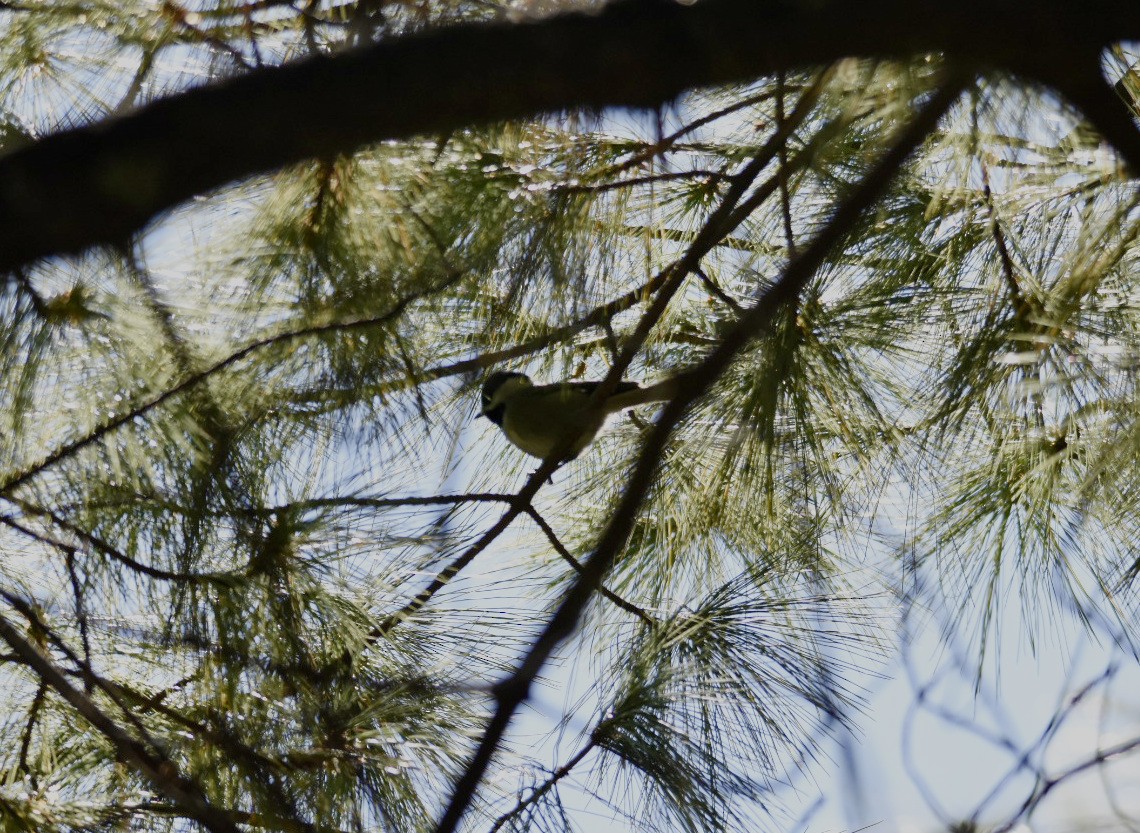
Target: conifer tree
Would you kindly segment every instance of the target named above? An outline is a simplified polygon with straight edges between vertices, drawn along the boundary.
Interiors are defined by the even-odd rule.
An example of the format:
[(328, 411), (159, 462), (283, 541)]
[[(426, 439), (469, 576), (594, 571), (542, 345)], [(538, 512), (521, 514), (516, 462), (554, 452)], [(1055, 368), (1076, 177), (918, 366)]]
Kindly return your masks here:
[[(887, 668), (919, 606), (947, 612), (946, 642), (967, 646), (963, 672), (975, 683), (1000, 675), (999, 628), (1022, 627), (1034, 644), (1056, 638), (1071, 618), (1117, 653), (1097, 687), (1136, 661), (1140, 314), (1137, 285), (1140, 72), (1135, 69), (1140, 16), (1097, 1), (1076, 12), (1056, 0), (1027, 13), (1008, 0), (956, 9), (870, 0), (846, 21), (836, 2), (560, 4), (437, 0), (21, 1), (0, 3), (0, 317), (0, 827), (6, 831), (589, 831), (597, 812), (632, 830), (786, 830), (833, 739), (858, 730), (870, 680)], [(479, 386), (493, 370), (525, 371), (536, 380), (677, 380), (674, 398), (621, 415), (574, 461), (529, 459), (479, 416)], [(1031, 817), (1058, 784), (1140, 747), (1137, 732), (1059, 774), (1039, 764), (1049, 734), (1013, 768), (1034, 782), (1011, 816), (967, 818), (1010, 827)], [(1058, 726), (1080, 699), (1057, 706)]]

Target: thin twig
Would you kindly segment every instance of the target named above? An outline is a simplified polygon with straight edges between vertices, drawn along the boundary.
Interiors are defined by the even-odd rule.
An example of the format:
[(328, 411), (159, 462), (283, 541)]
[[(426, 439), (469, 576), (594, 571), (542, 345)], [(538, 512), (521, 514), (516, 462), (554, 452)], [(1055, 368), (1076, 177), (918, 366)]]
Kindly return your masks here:
[[(83, 591), (76, 567), (75, 560), (75, 549), (70, 549), (65, 554), (65, 562), (73, 597), (76, 620), (78, 626), (85, 664), (90, 668), (92, 655), (89, 630)], [(92, 684), (87, 681), (85, 690), (89, 696), (92, 691)]]
[(383, 326), (397, 318), (414, 302), (446, 289), (458, 280), (459, 275), (451, 273), (446, 280), (407, 294), (381, 315), (359, 319), (315, 325), (272, 335), (254, 341), (198, 372), (189, 375), (177, 384), (146, 400), (98, 426), (82, 437), (61, 445), (35, 463), (12, 475), (0, 487), (0, 495), (8, 496), (17, 488), (56, 464), (89, 446), (121, 427), (134, 421), (179, 395), (192, 390), (221, 371), (230, 367), (262, 349), (302, 338)]
[[(557, 553), (580, 575), (583, 571), (583, 566), (560, 541), (556, 533), (542, 515), (532, 506), (527, 506), (527, 513), (541, 529)], [(655, 625), (655, 620), (641, 608), (618, 595), (604, 586), (599, 586), (599, 594), (623, 610), (636, 616), (649, 626)]]
[(47, 685), (41, 680), (28, 711), (27, 721), (22, 735), (19, 753), (17, 758), (16, 773), (27, 773), (31, 775), (33, 787), (36, 781), (35, 773), (31, 773), (28, 766), (28, 755), (35, 725), (47, 691)]
[[(177, 582), (195, 582), (229, 584), (239, 576), (234, 573), (191, 573), (167, 570), (141, 562), (109, 544), (97, 536), (49, 510), (13, 496), (6, 496), (5, 500), (15, 505), (28, 516), (47, 518), (53, 524), (79, 539), (93, 549), (122, 564), (134, 572), (157, 580)], [(59, 550), (65, 554), (77, 551), (79, 547), (33, 530), (16, 519), (6, 515), (0, 515), (0, 524), (6, 525), (28, 537)]]
[[(665, 311), (686, 277), (698, 269), (704, 257), (726, 236), (730, 234), (762, 204), (769, 198), (778, 185), (778, 178), (770, 178), (759, 186), (745, 199), (745, 195), (763, 170), (777, 155), (786, 142), (788, 132), (798, 126), (814, 106), (825, 77), (830, 77), (830, 71), (821, 74), (819, 86), (802, 96), (792, 117), (768, 139), (756, 155), (733, 176), (731, 185), (716, 208), (708, 217), (684, 254), (661, 272), (664, 282), (634, 330), (625, 341), (622, 354), (615, 358), (607, 374), (592, 395), (592, 402), (600, 404), (614, 389)], [(837, 125), (833, 124), (819, 131), (794, 160), (794, 167), (798, 169), (805, 166), (814, 158), (815, 150)]]
[(731, 308), (738, 313), (743, 312), (743, 307), (734, 299), (725, 292), (716, 282), (712, 280), (702, 268), (698, 268), (694, 271), (709, 291), (716, 297)]
[(467, 493), (454, 495), (411, 496), (387, 498), (353, 497), (337, 497), (308, 499), (266, 508), (259, 511), (264, 514), (321, 508), (353, 506), (365, 508), (385, 508), (405, 506), (448, 505), (466, 503), (511, 503), (517, 499), (517, 495), (505, 493)]
[[(628, 159), (618, 163), (603, 171), (603, 176), (612, 176), (636, 166), (674, 147), (681, 138), (705, 125), (752, 105), (760, 103), (771, 96), (771, 92), (765, 91), (756, 95), (748, 97), (717, 110), (684, 125), (672, 134), (649, 145)], [(829, 70), (824, 70), (814, 79), (805, 92), (807, 96), (816, 96), (825, 78), (830, 76)]]
[(1033, 311), (1016, 277), (1016, 269), (1005, 236), (998, 220), (989, 177), (988, 166), (983, 162), (981, 166), (983, 185), (983, 195), (987, 208), (991, 230), (1002, 266), (1003, 274), (1010, 292), (1015, 311), (1019, 317), (1025, 317)]
[[(784, 231), (788, 258), (796, 257), (796, 249), (792, 223), (788, 177), (787, 139), (781, 145), (778, 157), (778, 172), (780, 191), (781, 208), (783, 217)], [(776, 121), (779, 132), (784, 133), (785, 114), (784, 109), (785, 81), (785, 75), (782, 70), (777, 73), (777, 86), (775, 99), (776, 109)], [(790, 131), (784, 135), (791, 136)]]
[(550, 189), (553, 193), (566, 194), (595, 194), (663, 182), (694, 179), (703, 180), (707, 182), (730, 180), (731, 175), (718, 171), (702, 169), (685, 171), (665, 172), (594, 184), (556, 185)]
[(563, 765), (553, 772), (541, 785), (532, 789), (529, 795), (524, 799), (519, 800), (515, 807), (499, 816), (492, 825), (487, 833), (496, 833), (502, 826), (539, 800), (552, 789), (576, 767), (596, 746), (596, 741), (591, 739)]

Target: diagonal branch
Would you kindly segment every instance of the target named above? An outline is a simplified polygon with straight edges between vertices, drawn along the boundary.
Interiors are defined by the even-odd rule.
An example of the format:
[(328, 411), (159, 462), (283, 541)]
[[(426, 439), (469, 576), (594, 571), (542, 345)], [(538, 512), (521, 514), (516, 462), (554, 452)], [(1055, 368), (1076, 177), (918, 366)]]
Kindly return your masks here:
[[(571, 554), (558, 537), (556, 532), (539, 512), (532, 506), (527, 506), (527, 513), (543, 532), (551, 545), (562, 559), (566, 561), (579, 574), (583, 573), (584, 568), (581, 562)], [(655, 620), (641, 608), (618, 595), (603, 585), (599, 585), (598, 593), (621, 609), (638, 617), (645, 624), (651, 627), (655, 624)]]
[(61, 445), (28, 467), (12, 474), (0, 486), (0, 497), (10, 497), (17, 488), (38, 476), (61, 461), (69, 458), (125, 425), (130, 424), (176, 397), (195, 390), (208, 379), (266, 348), (309, 337), (381, 327), (399, 318), (407, 308), (417, 301), (443, 291), (463, 277), (460, 271), (448, 267), (447, 273), (440, 282), (413, 291), (398, 300), (384, 313), (364, 318), (317, 324), (266, 336), (250, 343), (208, 366), (186, 376), (182, 380), (90, 430), (87, 434)]
[(838, 207), (831, 220), (788, 266), (781, 278), (771, 286), (727, 334), (719, 347), (693, 369), (680, 376), (677, 396), (666, 404), (644, 446), (623, 495), (585, 568), (513, 674), (495, 686), (496, 709), (468, 766), (456, 784), (447, 807), (436, 829), (436, 833), (453, 833), (472, 800), (485, 771), (517, 709), (529, 694), (530, 686), (556, 647), (574, 632), (582, 612), (625, 543), (650, 485), (670, 434), (689, 407), (713, 385), (743, 348), (764, 331), (780, 308), (798, 296), (803, 287), (843, 238), (852, 230), (862, 213), (881, 196), (902, 164), (934, 127), (965, 86), (965, 79), (957, 76), (936, 92), (859, 185)]
[(1047, 81), (1064, 95), (1118, 152), (1126, 162), (1132, 176), (1140, 176), (1140, 131), (1131, 110), (1100, 72), (1099, 53), (1094, 52), (1089, 55), (1087, 60), (1069, 72), (1058, 72)]
[(238, 828), (224, 811), (210, 803), (198, 785), (181, 775), (173, 762), (158, 753), (147, 749), (104, 712), (93, 700), (71, 684), (60, 670), (4, 616), (0, 614), (0, 636), (12, 649), (15, 654), (39, 676), (40, 680), (58, 694), (111, 743), (121, 761), (139, 774), (190, 818), (195, 820), (212, 833), (238, 833)]
[[(735, 175), (733, 182), (722, 201), (709, 216), (682, 257), (670, 264), (661, 273), (668, 277), (633, 331), (623, 342), (621, 354), (616, 357), (607, 374), (592, 396), (594, 403), (600, 403), (616, 386), (657, 323), (664, 314), (674, 294), (689, 275), (699, 272), (701, 261), (723, 239), (734, 231), (777, 190), (781, 179), (780, 173), (748, 192), (759, 175), (786, 145), (786, 141), (815, 103), (825, 81), (832, 74), (829, 70), (821, 74), (819, 83), (804, 93), (790, 119), (784, 121), (755, 156)], [(797, 170), (807, 166), (814, 158), (817, 150), (846, 120), (841, 118), (822, 127), (782, 171)]]
[(129, 706), (128, 701), (136, 703), (144, 710), (154, 710), (173, 722), (184, 727), (215, 746), (247, 777), (257, 781), (268, 797), (268, 802), (278, 814), (290, 813), (290, 820), (300, 826), (295, 805), (281, 788), (267, 773), (280, 771), (282, 764), (250, 747), (232, 732), (224, 728), (224, 721), (215, 720), (216, 726), (207, 725), (190, 719), (178, 710), (166, 706), (160, 703), (166, 692), (155, 695), (145, 694), (121, 683), (112, 681), (96, 673), (88, 657), (79, 657), (58, 634), (54, 632), (27, 601), (4, 590), (0, 590), (0, 595), (27, 619), (36, 633), (42, 634), (73, 664), (84, 681), (86, 694), (90, 696), (92, 689), (98, 688), (120, 708), (124, 717), (134, 729), (144, 745), (159, 751), (160, 746)]
[[(90, 547), (138, 574), (162, 581), (200, 583), (230, 584), (240, 576), (233, 572), (194, 573), (168, 570), (141, 562), (95, 535), (46, 508), (40, 507), (10, 495), (4, 499), (18, 507), (25, 515), (48, 519), (56, 526), (79, 539)], [(15, 518), (0, 513), (0, 524), (7, 526), (34, 540), (52, 547), (68, 555), (73, 555), (80, 548), (74, 544), (31, 529)]]
[[(264, 812), (253, 812), (230, 809), (224, 811), (226, 815), (233, 823), (272, 833), (345, 833), (342, 829), (318, 825)], [(157, 801), (145, 801), (131, 804), (118, 804), (105, 808), (101, 814), (105, 822), (117, 821), (135, 817), (160, 816), (176, 818), (189, 818), (184, 809), (176, 805)]]
[(533, 788), (525, 798), (521, 798), (513, 808), (505, 812), (494, 821), (487, 833), (496, 833), (506, 824), (519, 816), (557, 786), (558, 782), (569, 775), (578, 764), (596, 747), (597, 743), (596, 739), (591, 739), (570, 758), (567, 762), (552, 772), (548, 778), (541, 784)]

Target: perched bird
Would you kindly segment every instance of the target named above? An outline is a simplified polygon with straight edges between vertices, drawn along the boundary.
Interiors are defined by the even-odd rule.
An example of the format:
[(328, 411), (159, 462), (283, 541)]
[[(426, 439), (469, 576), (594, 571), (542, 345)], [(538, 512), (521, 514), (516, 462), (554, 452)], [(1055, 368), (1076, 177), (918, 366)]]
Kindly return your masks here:
[(644, 388), (633, 382), (620, 382), (605, 400), (590, 408), (590, 398), (601, 382), (564, 382), (537, 386), (524, 374), (516, 372), (495, 372), (488, 377), (482, 387), (482, 415), (498, 425), (511, 443), (530, 455), (544, 459), (569, 442), (564, 459), (573, 459), (593, 440), (609, 414), (645, 403), (667, 400), (674, 395), (676, 384), (674, 380), (667, 380)]

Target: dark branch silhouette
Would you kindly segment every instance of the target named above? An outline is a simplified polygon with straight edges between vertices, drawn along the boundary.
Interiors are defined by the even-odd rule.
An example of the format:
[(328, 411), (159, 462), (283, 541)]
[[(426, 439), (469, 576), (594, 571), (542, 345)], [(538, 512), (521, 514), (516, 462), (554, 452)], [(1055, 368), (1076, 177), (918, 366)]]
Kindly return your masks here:
[[(766, 143), (748, 163), (732, 177), (732, 184), (682, 256), (665, 267), (646, 284), (655, 295), (652, 305), (641, 318), (637, 330), (623, 343), (623, 351), (593, 395), (594, 400), (599, 403), (615, 385), (648, 333), (686, 277), (695, 272), (708, 252), (735, 229), (777, 189), (777, 179), (773, 178), (760, 185), (749, 195), (748, 190), (776, 154), (785, 134), (781, 131)], [(555, 453), (534, 472), (498, 521), (474, 543), (440, 570), (427, 586), (398, 610), (386, 617), (369, 636), (374, 641), (383, 638), (402, 622), (419, 612), (479, 554), (494, 542), (519, 515), (527, 512), (535, 495), (557, 468), (561, 453)], [(797, 169), (810, 162), (815, 146), (831, 131), (825, 126), (789, 165)], [(815, 96), (806, 94), (784, 130), (799, 123)], [(594, 311), (612, 308), (616, 301)]]
[(1116, 113), (1091, 79), (1099, 52), (1109, 44), (1140, 37), (1140, 6), (1097, 0), (1076, 4), (1059, 0), (1042, 0), (1029, 8), (1016, 0), (964, 4), (927, 0), (865, 0), (855, 5), (837, 0), (808, 3), (705, 0), (689, 6), (655, 0), (623, 0), (592, 14), (567, 14), (531, 22), (456, 26), (280, 67), (263, 69), (150, 104), (135, 113), (53, 135), (0, 159), (0, 271), (49, 255), (77, 252), (94, 244), (121, 245), (162, 211), (242, 177), (355, 150), (365, 144), (579, 107), (655, 106), (699, 86), (747, 81), (771, 73), (827, 63), (848, 56), (900, 58), (939, 52), (974, 71), (1000, 69), (1061, 86), (1136, 166), (1140, 164), (1140, 140), (1118, 103)]

